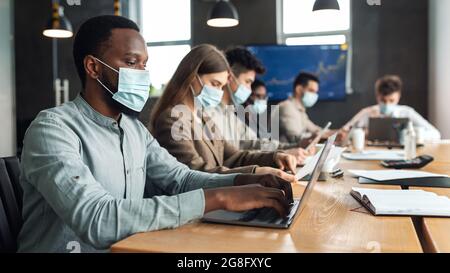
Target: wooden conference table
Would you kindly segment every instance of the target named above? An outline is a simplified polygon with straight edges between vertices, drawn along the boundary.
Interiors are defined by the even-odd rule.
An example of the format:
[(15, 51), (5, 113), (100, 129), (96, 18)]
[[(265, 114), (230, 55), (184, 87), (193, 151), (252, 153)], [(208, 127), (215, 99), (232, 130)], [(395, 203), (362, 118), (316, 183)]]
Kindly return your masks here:
[[(424, 218), (420, 218), (419, 227), (419, 233), (422, 233), (423, 245), (424, 252), (445, 253), (450, 253), (450, 218)], [(434, 156), (436, 161), (423, 169), (425, 171), (433, 172), (450, 175), (450, 141), (442, 144), (427, 145), (423, 152)], [(433, 192), (439, 195), (450, 197), (450, 189), (419, 187), (412, 188), (413, 189), (419, 189)]]
[[(284, 230), (211, 224), (194, 222), (173, 230), (166, 230), (136, 234), (112, 245), (111, 252), (155, 252), (178, 253), (283, 253), (306, 252), (427, 252), (450, 252), (450, 219), (439, 218), (383, 217), (375, 217), (368, 213), (349, 193), (352, 187), (365, 187), (381, 189), (401, 189), (397, 186), (365, 185), (359, 185), (356, 179), (351, 177), (346, 173), (343, 179), (330, 179), (326, 182), (319, 182), (316, 186), (303, 213), (296, 218), (290, 229)], [(429, 144), (419, 150), (418, 154), (429, 154), (435, 157), (435, 161), (423, 170), (450, 175), (450, 143), (443, 143), (437, 144)], [(378, 162), (349, 161), (342, 159), (340, 165), (343, 170), (354, 169), (382, 169)], [(305, 187), (304, 182), (293, 186), (295, 197), (300, 197)], [(420, 188), (427, 190), (432, 190), (442, 195), (450, 196), (450, 189), (436, 189)]]

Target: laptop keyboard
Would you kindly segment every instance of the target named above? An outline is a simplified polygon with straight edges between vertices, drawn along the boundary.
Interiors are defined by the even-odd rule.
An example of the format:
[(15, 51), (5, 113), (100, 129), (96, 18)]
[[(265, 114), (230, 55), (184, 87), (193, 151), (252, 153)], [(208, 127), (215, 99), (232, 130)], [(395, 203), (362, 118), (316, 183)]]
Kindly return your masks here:
[(292, 218), (295, 214), (295, 210), (294, 209), (298, 203), (300, 201), (296, 200), (295, 200), (293, 204), (290, 205), (288, 214), (285, 218), (281, 218), (276, 210), (272, 208), (264, 208), (251, 210), (243, 214), (243, 216), (238, 220), (245, 222), (256, 221), (270, 223), (281, 222), (284, 220), (288, 220)]

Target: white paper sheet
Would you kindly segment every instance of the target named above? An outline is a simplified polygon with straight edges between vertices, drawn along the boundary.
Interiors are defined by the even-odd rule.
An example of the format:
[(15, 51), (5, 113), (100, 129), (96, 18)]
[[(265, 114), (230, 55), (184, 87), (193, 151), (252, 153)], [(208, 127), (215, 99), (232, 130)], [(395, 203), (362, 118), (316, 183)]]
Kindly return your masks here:
[(372, 171), (362, 170), (349, 170), (348, 172), (352, 175), (356, 177), (362, 177), (377, 181), (386, 181), (406, 179), (421, 178), (449, 177), (446, 175), (438, 174), (426, 172), (419, 171), (397, 170), (376, 170)]
[(364, 151), (360, 153), (344, 153), (342, 156), (346, 159), (350, 160), (363, 161), (370, 161), (381, 160), (379, 161), (388, 160), (403, 160), (405, 159), (405, 155), (404, 151), (398, 150), (370, 150), (368, 151)]

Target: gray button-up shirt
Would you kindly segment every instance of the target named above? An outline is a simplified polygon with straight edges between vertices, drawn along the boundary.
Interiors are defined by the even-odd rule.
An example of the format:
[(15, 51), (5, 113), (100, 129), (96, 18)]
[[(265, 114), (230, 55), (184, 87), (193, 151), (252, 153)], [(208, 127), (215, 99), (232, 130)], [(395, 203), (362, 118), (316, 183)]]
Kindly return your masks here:
[(68, 252), (74, 249), (89, 252), (108, 249), (112, 244), (135, 233), (176, 227), (203, 216), (205, 205), (203, 188), (231, 186), (236, 175), (208, 174), (191, 170), (179, 162), (162, 148), (139, 121), (126, 115), (121, 116), (120, 122), (102, 115), (96, 111), (79, 95), (75, 100), (53, 109), (42, 111), (32, 123), (25, 135), (21, 169), (21, 184), (24, 190), (23, 227), (19, 235), (19, 252)]

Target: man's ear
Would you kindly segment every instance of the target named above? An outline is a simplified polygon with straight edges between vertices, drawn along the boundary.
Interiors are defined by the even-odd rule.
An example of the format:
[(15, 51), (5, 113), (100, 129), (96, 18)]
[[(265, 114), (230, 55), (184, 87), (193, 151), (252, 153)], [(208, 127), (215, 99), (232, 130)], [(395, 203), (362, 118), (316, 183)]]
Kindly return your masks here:
[(375, 96), (377, 103), (380, 103), (382, 100), (382, 96), (377, 92), (376, 91)]
[(99, 73), (101, 69), (100, 66), (91, 55), (87, 55), (84, 59), (84, 66), (86, 74), (86, 78), (89, 77), (93, 79), (98, 79), (100, 73)]
[(295, 88), (295, 96), (302, 96), (303, 91), (303, 87), (301, 85), (297, 85)]

